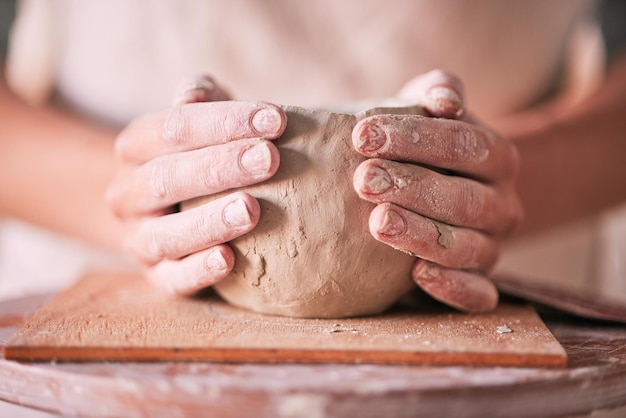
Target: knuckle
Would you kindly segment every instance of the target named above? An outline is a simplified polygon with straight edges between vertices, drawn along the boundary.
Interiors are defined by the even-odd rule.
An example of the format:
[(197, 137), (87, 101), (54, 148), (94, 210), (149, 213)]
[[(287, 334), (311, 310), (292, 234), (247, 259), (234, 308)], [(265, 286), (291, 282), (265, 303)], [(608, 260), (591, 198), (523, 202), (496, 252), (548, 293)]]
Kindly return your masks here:
[(173, 169), (168, 159), (164, 157), (151, 160), (149, 168), (149, 189), (152, 196), (160, 200), (165, 200), (172, 194), (173, 188)]
[(166, 258), (170, 252), (168, 244), (162, 232), (157, 226), (150, 222), (143, 222), (138, 228), (134, 237), (130, 238), (130, 247), (132, 252), (143, 262), (149, 264), (153, 264)]
[(176, 106), (169, 109), (166, 114), (162, 130), (162, 139), (167, 143), (179, 147), (184, 145), (188, 136), (190, 130), (188, 121), (185, 115), (185, 106)]
[(444, 156), (447, 160), (447, 163), (451, 165), (457, 165), (465, 160), (470, 155), (471, 149), (471, 141), (475, 142), (475, 136), (471, 130), (460, 124), (452, 124), (448, 127), (449, 145)]
[(213, 150), (209, 148), (205, 150), (204, 154), (198, 161), (199, 165), (198, 170), (200, 174), (200, 179), (205, 190), (214, 191), (221, 191), (221, 189), (225, 187), (225, 178), (229, 178), (225, 173), (232, 168), (232, 165), (228, 165), (223, 169), (219, 169), (218, 164), (216, 164), (216, 156)]
[[(201, 173), (206, 186), (213, 186), (220, 181), (223, 174), (227, 178), (229, 176), (224, 174), (223, 172), (239, 166), (238, 158), (234, 156), (235, 153), (230, 149), (234, 146), (228, 145), (228, 149), (222, 152), (215, 148), (206, 148), (198, 161), (200, 166), (198, 171)], [(224, 164), (220, 164), (221, 161)]]
[(450, 159), (453, 164), (476, 163), (480, 163), (486, 160), (489, 155), (489, 149), (482, 135), (477, 135), (476, 128), (465, 123), (452, 123), (450, 127), (451, 145), (449, 152)]
[(475, 231), (465, 231), (463, 229), (456, 231), (454, 238), (455, 244), (446, 249), (441, 253), (440, 257), (432, 260), (448, 268), (480, 271), (484, 272), (489, 270), (496, 262), (499, 256), (499, 246), (496, 240), (491, 236)]
[(479, 240), (473, 240), (473, 245), (468, 245), (465, 250), (459, 250), (459, 263), (453, 267), (460, 268), (479, 269), (481, 265), (481, 261), (484, 257), (485, 249), (485, 245)]
[(487, 205), (485, 195), (478, 190), (471, 182), (466, 181), (461, 184), (457, 202), (458, 203), (458, 207), (457, 211), (462, 224), (469, 226), (475, 226), (481, 223), (484, 219), (487, 213)]
[(215, 216), (206, 216), (206, 214), (198, 214), (192, 222), (190, 227), (190, 231), (188, 235), (191, 237), (205, 237), (208, 235), (213, 235), (211, 234), (218, 226), (215, 222)]

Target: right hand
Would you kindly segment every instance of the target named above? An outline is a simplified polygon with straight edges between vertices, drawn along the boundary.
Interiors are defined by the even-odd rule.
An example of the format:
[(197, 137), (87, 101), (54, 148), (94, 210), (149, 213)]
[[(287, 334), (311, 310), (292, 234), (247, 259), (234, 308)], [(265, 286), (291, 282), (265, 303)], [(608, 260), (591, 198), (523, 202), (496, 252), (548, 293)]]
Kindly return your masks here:
[(107, 192), (107, 204), (126, 226), (125, 250), (142, 265), (146, 276), (152, 283), (173, 293), (190, 294), (215, 283), (227, 276), (234, 266), (235, 256), (227, 242), (252, 230), (258, 222), (260, 211), (258, 202), (248, 194), (236, 191), (213, 201), (183, 212), (176, 211), (179, 203), (192, 198), (209, 195), (257, 183), (268, 179), (278, 170), (279, 151), (270, 141), (282, 135), (286, 126), (286, 116), (278, 106), (262, 102), (222, 101), (228, 97), (209, 77), (203, 77), (182, 84), (177, 93), (174, 107), (157, 113), (143, 115), (132, 121), (117, 137), (115, 147), (118, 171)]
[(430, 117), (411, 115), (374, 115), (360, 121), (353, 130), (353, 142), (357, 151), (368, 158), (355, 171), (354, 186), (360, 197), (377, 205), (372, 211), (369, 220), (370, 232), (375, 239), (417, 257), (411, 275), (417, 285), (437, 300), (467, 312), (482, 312), (495, 309), (499, 293), (487, 276), (497, 259), (502, 241), (520, 224), (524, 213), (515, 188), (519, 164), (519, 156), (513, 143), (465, 114), (462, 82), (452, 74), (436, 70), (416, 77), (401, 91), (400, 96), (422, 106)]

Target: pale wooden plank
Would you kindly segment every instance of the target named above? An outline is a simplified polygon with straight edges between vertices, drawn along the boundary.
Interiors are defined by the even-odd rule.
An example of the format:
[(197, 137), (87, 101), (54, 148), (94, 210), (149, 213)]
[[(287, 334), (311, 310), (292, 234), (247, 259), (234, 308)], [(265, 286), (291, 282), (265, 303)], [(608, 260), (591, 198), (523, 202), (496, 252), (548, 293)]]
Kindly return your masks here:
[[(26, 322), (4, 348), (5, 358), (25, 360), (119, 360), (145, 361), (164, 360), (200, 360), (238, 362), (313, 362), (442, 364), (532, 366), (564, 366), (567, 360), (565, 352), (530, 306), (504, 303), (493, 313), (472, 315), (432, 308), (426, 311), (403, 308), (378, 316), (336, 320), (291, 318), (263, 315), (232, 307), (213, 295), (203, 298), (186, 298), (167, 295), (152, 288), (135, 273), (108, 272), (89, 275), (42, 307)], [(500, 326), (507, 326), (513, 332), (499, 333)]]

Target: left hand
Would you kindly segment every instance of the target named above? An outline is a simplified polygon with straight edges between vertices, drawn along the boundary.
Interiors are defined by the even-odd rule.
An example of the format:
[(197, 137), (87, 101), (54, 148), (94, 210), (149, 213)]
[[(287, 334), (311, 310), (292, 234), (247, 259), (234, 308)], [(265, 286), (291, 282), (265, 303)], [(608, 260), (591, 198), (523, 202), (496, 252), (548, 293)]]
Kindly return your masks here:
[(491, 310), (497, 305), (498, 295), (496, 288), (486, 276), (497, 260), (499, 252), (499, 241), (512, 232), (521, 222), (523, 211), (514, 187), (520, 160), (514, 145), (493, 131), (476, 123), (464, 114), (462, 85), (456, 77), (441, 71), (433, 71), (413, 79), (399, 94), (420, 104), (431, 117), (408, 115), (375, 115), (362, 120), (353, 129), (353, 142), (356, 150), (369, 159), (360, 164), (354, 174), (354, 188), (362, 199), (378, 204), (370, 214), (369, 229), (375, 239), (418, 257), (412, 271), (413, 280), (434, 298), (462, 310), (476, 312)]

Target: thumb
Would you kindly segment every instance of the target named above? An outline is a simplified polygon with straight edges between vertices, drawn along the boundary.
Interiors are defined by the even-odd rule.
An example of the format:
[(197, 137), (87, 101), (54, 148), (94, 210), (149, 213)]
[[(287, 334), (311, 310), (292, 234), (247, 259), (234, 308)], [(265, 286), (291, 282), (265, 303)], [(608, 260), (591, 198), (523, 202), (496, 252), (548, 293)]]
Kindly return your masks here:
[(191, 103), (222, 101), (230, 100), (230, 94), (215, 82), (213, 78), (205, 74), (185, 78), (180, 82), (175, 90), (173, 101), (173, 105), (179, 105)]
[(434, 70), (418, 76), (409, 81), (399, 92), (397, 96), (405, 100), (421, 105), (430, 116), (454, 119), (460, 118), (464, 112), (465, 102), (463, 85), (459, 78), (452, 74), (441, 70)]

